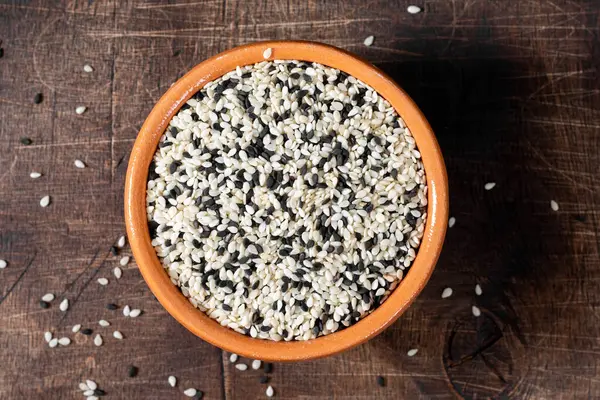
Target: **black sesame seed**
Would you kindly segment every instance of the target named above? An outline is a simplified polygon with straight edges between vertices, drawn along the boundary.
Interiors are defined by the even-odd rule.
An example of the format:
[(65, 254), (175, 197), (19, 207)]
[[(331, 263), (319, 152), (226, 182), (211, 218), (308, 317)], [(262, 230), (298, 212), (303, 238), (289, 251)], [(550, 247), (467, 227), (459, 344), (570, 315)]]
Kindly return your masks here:
[(265, 384), (269, 382), (270, 378), (268, 376), (264, 376), (264, 375), (259, 378), (259, 382), (262, 384)]
[(232, 307), (226, 304), (223, 304), (222, 306), (223, 310), (228, 311), (232, 311)]
[(263, 368), (265, 373), (269, 374), (270, 373), (272, 372), (273, 368), (273, 364), (271, 363), (265, 363)]
[(90, 328), (83, 328), (85, 329), (81, 329), (80, 331), (83, 335), (87, 335), (88, 336), (92, 334), (93, 332), (94, 331)]
[(32, 144), (33, 142), (30, 138), (26, 137), (22, 137), (20, 140), (20, 141), (22, 144), (27, 146)]
[(33, 101), (34, 101), (35, 104), (39, 104), (42, 103), (43, 99), (43, 94), (41, 93), (37, 93), (34, 97)]
[(139, 371), (139, 368), (133, 365), (130, 365), (128, 368), (128, 376), (132, 378), (137, 376)]
[(384, 377), (382, 376), (378, 376), (377, 379), (377, 383), (380, 387), (384, 387), (386, 386), (386, 382)]
[(94, 395), (99, 397), (107, 395), (106, 394), (106, 392), (104, 390), (97, 388), (94, 391)]
[(112, 303), (108, 303), (106, 306), (107, 309), (110, 310), (116, 310), (120, 307), (116, 304)]
[(47, 309), (51, 306), (50, 305), (48, 302), (41, 300), (40, 299), (39, 304), (42, 309)]

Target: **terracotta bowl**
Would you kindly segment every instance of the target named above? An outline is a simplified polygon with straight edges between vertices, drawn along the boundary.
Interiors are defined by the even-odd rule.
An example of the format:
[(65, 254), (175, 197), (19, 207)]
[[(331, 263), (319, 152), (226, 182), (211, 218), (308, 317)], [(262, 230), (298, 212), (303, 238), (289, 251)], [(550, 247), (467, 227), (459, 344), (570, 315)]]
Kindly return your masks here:
[[(248, 44), (219, 54), (197, 65), (166, 92), (154, 107), (140, 130), (131, 153), (125, 184), (125, 219), (129, 241), (138, 266), (148, 285), (158, 300), (171, 315), (191, 332), (208, 342), (225, 350), (255, 359), (275, 361), (292, 361), (313, 359), (338, 353), (358, 345), (372, 338), (394, 322), (408, 307), (424, 287), (432, 273), (441, 251), (448, 220), (448, 184), (443, 158), (432, 130), (422, 113), (410, 98), (393, 80), (371, 64), (343, 50), (319, 43), (292, 41), (276, 41)], [(422, 155), (428, 186), (428, 215), (425, 231), (416, 259), (403, 280), (383, 304), (357, 323), (344, 330), (308, 341), (277, 342), (248, 337), (222, 326), (194, 307), (172, 283), (152, 247), (147, 222), (145, 200), (148, 168), (161, 137), (171, 119), (191, 96), (207, 83), (240, 66), (264, 61), (263, 51), (272, 47), (272, 59), (291, 59), (316, 62), (342, 70), (368, 84), (391, 103), (412, 133)]]

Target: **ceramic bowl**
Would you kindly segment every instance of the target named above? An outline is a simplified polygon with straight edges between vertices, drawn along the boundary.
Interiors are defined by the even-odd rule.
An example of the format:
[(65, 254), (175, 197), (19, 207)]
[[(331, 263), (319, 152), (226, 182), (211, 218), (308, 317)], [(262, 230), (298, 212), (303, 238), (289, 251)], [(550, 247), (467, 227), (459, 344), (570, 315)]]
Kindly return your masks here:
[[(152, 292), (167, 311), (188, 330), (206, 341), (227, 351), (254, 359), (277, 361), (293, 361), (313, 359), (338, 353), (358, 345), (372, 338), (394, 322), (409, 306), (424, 287), (433, 271), (441, 251), (448, 220), (448, 183), (442, 155), (432, 130), (422, 113), (406, 93), (388, 76), (365, 60), (343, 50), (320, 43), (292, 41), (274, 41), (248, 44), (219, 54), (199, 64), (174, 84), (155, 105), (139, 132), (130, 156), (125, 187), (125, 220), (131, 248), (139, 269)], [(263, 53), (266, 48), (272, 48), (271, 60), (290, 59), (317, 62), (343, 71), (365, 82), (391, 103), (410, 130), (422, 155), (428, 186), (428, 215), (423, 239), (413, 264), (401, 282), (384, 303), (354, 325), (329, 335), (306, 341), (274, 341), (251, 338), (224, 327), (194, 307), (170, 280), (152, 247), (147, 222), (145, 199), (148, 168), (161, 137), (171, 119), (191, 96), (209, 82), (240, 66), (264, 61)]]

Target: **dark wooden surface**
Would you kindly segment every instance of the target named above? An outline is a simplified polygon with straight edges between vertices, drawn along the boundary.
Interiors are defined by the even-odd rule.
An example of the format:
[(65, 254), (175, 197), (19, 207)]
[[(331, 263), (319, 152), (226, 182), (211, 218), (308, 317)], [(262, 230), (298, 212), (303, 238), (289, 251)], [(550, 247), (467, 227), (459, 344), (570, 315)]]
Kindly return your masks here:
[[(10, 263), (0, 274), (0, 399), (82, 399), (77, 383), (86, 377), (96, 380), (112, 399), (183, 399), (182, 388), (196, 386), (210, 399), (250, 399), (264, 397), (265, 385), (258, 383), (258, 371), (239, 372), (227, 361), (228, 355), (194, 337), (172, 319), (154, 299), (132, 262), (117, 283), (110, 272), (118, 262), (108, 250), (124, 229), (122, 192), (129, 152), (139, 127), (154, 103), (178, 77), (203, 59), (239, 44), (266, 39), (309, 39), (336, 45), (366, 57), (394, 77), (421, 106), (437, 134), (446, 159), (451, 187), (451, 212), (458, 222), (449, 230), (443, 254), (428, 286), (408, 312), (379, 338), (346, 353), (319, 361), (275, 366), (271, 379), (277, 398), (396, 399), (596, 399), (600, 398), (600, 195), (600, 52), (599, 29), (600, 3), (596, 0), (557, 0), (291, 1), (189, 0), (189, 4), (159, 1), (1, 1), (0, 38), (5, 53), (0, 62), (0, 256)], [(72, 300), (68, 313), (60, 313), (57, 300), (48, 311), (40, 309), (38, 299), (47, 291)], [(77, 322), (95, 329), (106, 337), (103, 347), (94, 347), (91, 338), (69, 332)], [(111, 301), (144, 309), (143, 316), (132, 320), (103, 307)], [(42, 336), (47, 329), (74, 339), (70, 347), (49, 349)], [(425, 12), (413, 16), (404, 11), (409, 3), (421, 4)], [(126, 370), (131, 363), (139, 367), (139, 376), (129, 379)], [(179, 388), (170, 388), (165, 379), (172, 374), (179, 378)], [(89, 167), (80, 171), (72, 166), (75, 158), (84, 160)], [(471, 313), (471, 305), (478, 304), (484, 314), (476, 320)], [(111, 339), (112, 327), (123, 331), (124, 341)], [(376, 35), (374, 46), (366, 48), (362, 43), (367, 35)], [(52, 205), (41, 209), (39, 199), (51, 194)], [(455, 290), (448, 300), (439, 297), (447, 285)], [(104, 288), (95, 282), (103, 275), (112, 281)], [(386, 376), (387, 387), (377, 387), (377, 375)], [(27, 176), (35, 169), (45, 175), (36, 181)], [(44, 94), (43, 104), (32, 104), (35, 93)], [(101, 329), (96, 322), (103, 317), (113, 324)], [(85, 115), (74, 114), (77, 105), (89, 107)], [(86, 62), (94, 66), (94, 74), (81, 72)], [(30, 147), (20, 144), (20, 136), (34, 140)], [(488, 181), (498, 182), (491, 192), (482, 188)], [(483, 296), (474, 295), (475, 283), (482, 284)], [(561, 205), (557, 213), (550, 209), (551, 198)], [(410, 348), (420, 349), (415, 358), (405, 355)]]

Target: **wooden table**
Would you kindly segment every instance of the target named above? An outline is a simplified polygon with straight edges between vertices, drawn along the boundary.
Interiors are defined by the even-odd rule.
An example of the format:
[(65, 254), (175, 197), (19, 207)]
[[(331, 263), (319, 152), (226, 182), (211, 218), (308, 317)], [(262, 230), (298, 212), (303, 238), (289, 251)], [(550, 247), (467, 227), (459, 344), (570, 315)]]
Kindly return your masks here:
[[(0, 257), (10, 264), (0, 272), (0, 399), (80, 399), (79, 381), (94, 378), (110, 399), (182, 399), (184, 387), (203, 389), (206, 399), (251, 399), (263, 397), (266, 385), (259, 383), (260, 371), (236, 371), (225, 353), (193, 336), (173, 320), (154, 299), (132, 261), (117, 282), (110, 271), (119, 261), (109, 250), (123, 231), (123, 186), (130, 148), (153, 103), (188, 69), (211, 55), (240, 44), (264, 39), (305, 39), (325, 42), (360, 54), (385, 70), (409, 92), (427, 115), (443, 148), (451, 185), (451, 212), (457, 224), (449, 230), (443, 254), (428, 287), (400, 320), (373, 341), (341, 355), (313, 362), (275, 366), (270, 378), (278, 399), (445, 399), (453, 397), (511, 399), (600, 399), (600, 207), (600, 52), (599, 29), (600, 3), (595, 0), (423, 0), (421, 14), (406, 13), (407, 1), (195, 1), (183, 2), (18, 1), (0, 5), (0, 37), (4, 54), (0, 62)], [(42, 337), (47, 330), (73, 339), (69, 347), (49, 348)], [(143, 316), (133, 319), (104, 307), (111, 302), (143, 309)], [(93, 346), (93, 336), (70, 333), (76, 323), (104, 335), (103, 347)], [(49, 291), (58, 296), (49, 309), (40, 309), (39, 298)], [(51, 206), (42, 209), (38, 203), (43, 195), (51, 195)], [(71, 300), (68, 312), (60, 312), (58, 304), (64, 298)], [(127, 376), (128, 365), (140, 367), (137, 378)], [(180, 381), (175, 389), (166, 384), (170, 374)], [(118, 328), (126, 338), (118, 342), (110, 333)], [(439, 296), (446, 286), (455, 291), (449, 299)], [(483, 315), (475, 319), (470, 310), (476, 303)], [(362, 44), (368, 35), (377, 37), (370, 48)], [(82, 159), (88, 168), (75, 169), (74, 159)], [(385, 376), (387, 387), (378, 387), (376, 376)], [(101, 317), (112, 323), (107, 329), (97, 325)], [(494, 190), (484, 191), (485, 182), (497, 182)], [(80, 116), (74, 112), (79, 104), (89, 108)], [(97, 284), (98, 277), (110, 278), (107, 287)], [(35, 93), (43, 93), (43, 103), (34, 104)], [(28, 177), (33, 170), (44, 174), (37, 180)], [(478, 282), (484, 291), (480, 297), (473, 292)], [(561, 206), (556, 212), (549, 205), (553, 198)], [(93, 73), (83, 72), (84, 63), (94, 67)], [(406, 356), (411, 348), (420, 349), (415, 357)], [(23, 145), (20, 138), (30, 138), (33, 144)]]

